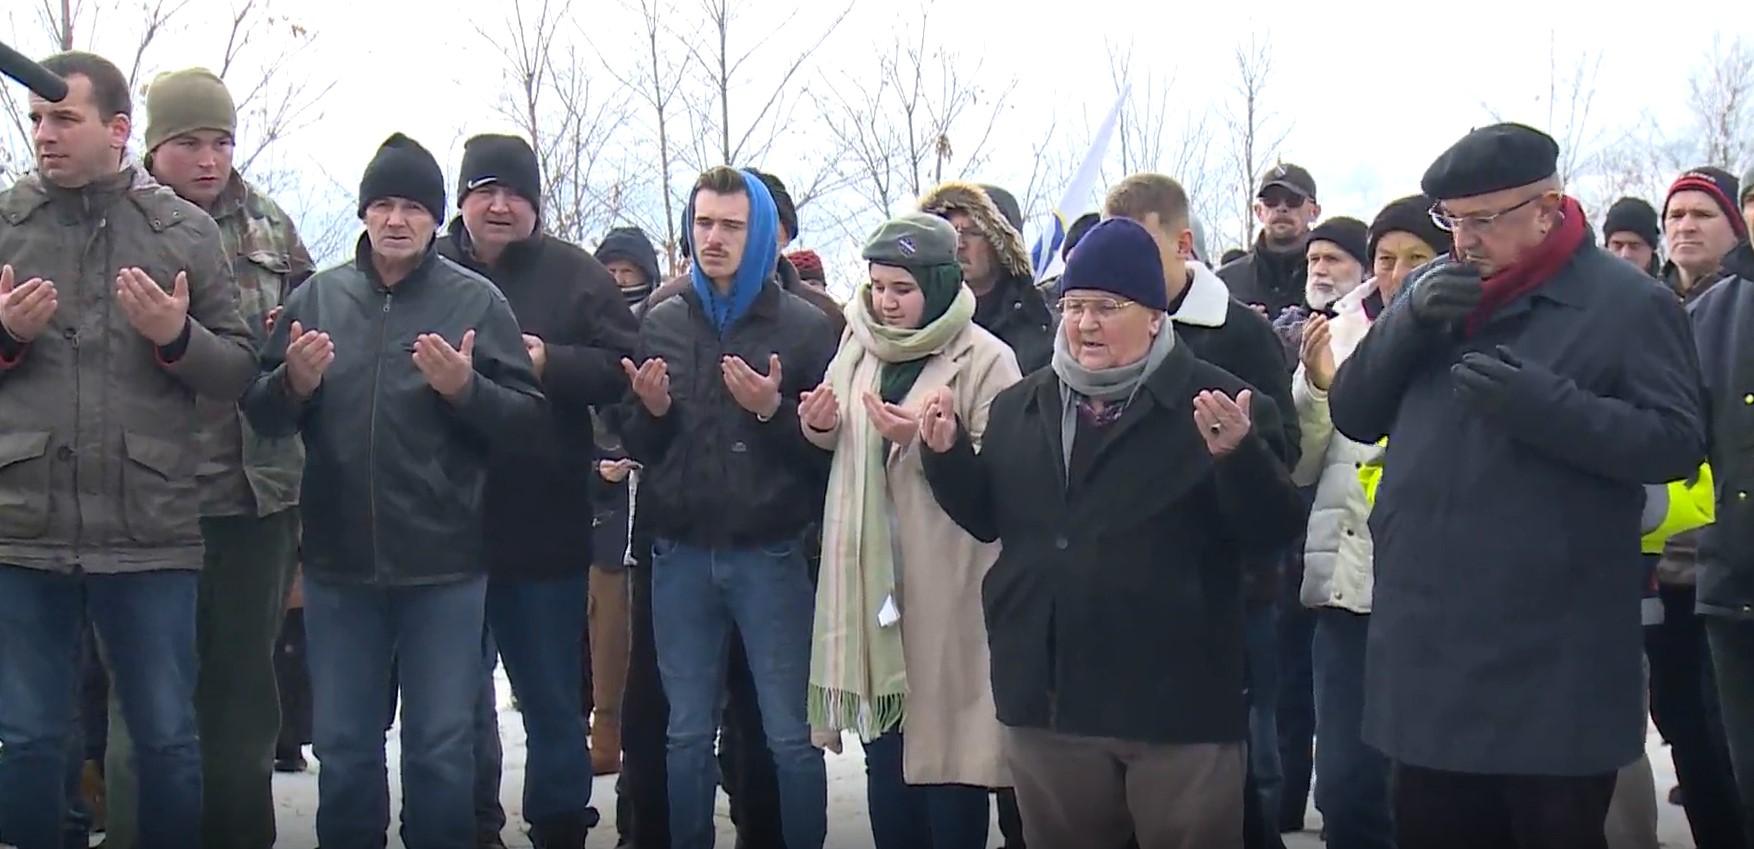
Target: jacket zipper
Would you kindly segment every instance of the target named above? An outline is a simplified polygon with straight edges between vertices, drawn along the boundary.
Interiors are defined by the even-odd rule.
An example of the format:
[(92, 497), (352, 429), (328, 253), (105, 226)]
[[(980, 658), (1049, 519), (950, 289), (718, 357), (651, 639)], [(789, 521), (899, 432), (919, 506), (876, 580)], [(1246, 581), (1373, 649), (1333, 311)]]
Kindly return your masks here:
[[(81, 454), (79, 448), (83, 407), (82, 403), (81, 356), (77, 323), (78, 319), (74, 317), (73, 333), (68, 338), (73, 357), (74, 411), (72, 441), (71, 474), (74, 495), (75, 521), (72, 549), (73, 570), (76, 574), (82, 572), (84, 524), (84, 516), (81, 498), (80, 477)], [(88, 257), (103, 235), (107, 225), (107, 213), (100, 216), (87, 238), (84, 246), (79, 255), (75, 280), (84, 280)], [(90, 196), (82, 196), (83, 211), (88, 219), (91, 213)], [(106, 312), (110, 302), (104, 299)], [(125, 492), (121, 493), (125, 501)]]
[(370, 406), (368, 433), (368, 508), (373, 557), (372, 569), (374, 581), (382, 582), (385, 578), (377, 514), (378, 498), (376, 489), (378, 404), (381, 392), (382, 369), (388, 337), (388, 321), (394, 294), (386, 291), (379, 321), (379, 335)]

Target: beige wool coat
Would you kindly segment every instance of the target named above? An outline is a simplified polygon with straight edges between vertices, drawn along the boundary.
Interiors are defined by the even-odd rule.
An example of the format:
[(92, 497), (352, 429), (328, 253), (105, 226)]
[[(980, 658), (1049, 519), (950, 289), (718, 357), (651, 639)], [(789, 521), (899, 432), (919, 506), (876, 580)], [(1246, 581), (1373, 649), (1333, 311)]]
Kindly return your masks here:
[[(963, 784), (985, 787), (1010, 787), (991, 686), (990, 659), (981, 598), (981, 583), (998, 556), (998, 544), (982, 544), (962, 530), (938, 505), (925, 478), (917, 438), (905, 447), (892, 446), (886, 464), (897, 550), (898, 601), (908, 688), (905, 717), (904, 778), (910, 784)], [(901, 405), (917, 412), (941, 386), (953, 390), (958, 415), (978, 448), (993, 398), (1021, 378), (1014, 354), (1004, 342), (972, 323), (928, 362)], [(843, 425), (866, 416), (857, 393), (835, 386)], [(834, 450), (842, 437), (839, 430), (822, 433), (803, 426), (806, 437), (823, 449)], [(851, 455), (838, 455), (834, 462), (857, 462)], [(835, 568), (825, 549), (824, 570)]]

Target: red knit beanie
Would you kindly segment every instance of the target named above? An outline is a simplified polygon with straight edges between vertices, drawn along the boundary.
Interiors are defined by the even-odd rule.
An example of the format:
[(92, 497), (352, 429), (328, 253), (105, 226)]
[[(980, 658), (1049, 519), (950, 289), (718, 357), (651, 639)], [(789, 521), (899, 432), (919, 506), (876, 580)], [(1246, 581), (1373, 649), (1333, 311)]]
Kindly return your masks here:
[(822, 261), (818, 254), (811, 250), (801, 249), (787, 254), (786, 257), (798, 272), (800, 279), (826, 283), (825, 273)]

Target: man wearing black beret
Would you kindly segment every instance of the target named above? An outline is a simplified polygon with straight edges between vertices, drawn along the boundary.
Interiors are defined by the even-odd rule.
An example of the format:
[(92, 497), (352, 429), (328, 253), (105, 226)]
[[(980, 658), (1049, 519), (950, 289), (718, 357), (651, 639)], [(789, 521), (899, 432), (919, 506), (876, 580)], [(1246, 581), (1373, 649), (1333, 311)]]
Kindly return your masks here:
[(1591, 242), (1582, 208), (1556, 177), (1558, 145), (1544, 133), (1521, 125), (1501, 124), (1473, 131), (1436, 160), (1422, 179), (1433, 219), (1455, 235), (1453, 251), (1416, 272), (1336, 375), (1329, 403), (1336, 428), (1366, 445), (1389, 437), (1384, 474), (1370, 523), (1375, 546), (1374, 605), (1367, 648), (1364, 739), (1394, 762), (1394, 817), (1398, 844), (1407, 847), (1605, 847), (1604, 822), (1619, 769), (1641, 756), (1646, 728), (1640, 602), (1647, 575), (1641, 563), (1643, 487), (1689, 477), (1704, 457), (1706, 441), (1698, 364), (1682, 309), (1671, 294)]

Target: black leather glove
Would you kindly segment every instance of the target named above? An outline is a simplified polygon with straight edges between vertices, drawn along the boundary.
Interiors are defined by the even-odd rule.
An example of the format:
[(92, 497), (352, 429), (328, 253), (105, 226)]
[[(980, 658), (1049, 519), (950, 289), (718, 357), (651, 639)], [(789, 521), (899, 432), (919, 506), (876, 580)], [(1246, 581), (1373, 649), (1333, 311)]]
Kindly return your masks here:
[(1451, 369), (1457, 394), (1484, 411), (1497, 414), (1518, 407), (1537, 403), (1551, 374), (1545, 368), (1527, 365), (1515, 354), (1504, 346), (1498, 346), (1492, 354), (1477, 352), (1466, 353)]
[(1477, 308), (1483, 299), (1483, 284), (1478, 271), (1471, 266), (1450, 262), (1433, 269), (1421, 277), (1411, 293), (1410, 307), (1415, 317), (1425, 324), (1436, 327), (1450, 327), (1463, 320)]

